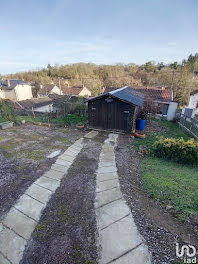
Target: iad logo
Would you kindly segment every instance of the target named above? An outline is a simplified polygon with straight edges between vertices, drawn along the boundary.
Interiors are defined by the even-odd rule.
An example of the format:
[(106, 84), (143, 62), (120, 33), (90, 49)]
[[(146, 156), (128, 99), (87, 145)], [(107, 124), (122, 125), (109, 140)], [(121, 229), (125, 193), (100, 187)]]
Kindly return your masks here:
[(185, 245), (181, 247), (181, 252), (179, 249), (179, 245), (180, 244), (176, 243), (176, 256), (180, 258), (183, 258), (185, 264), (186, 263), (197, 263), (196, 260), (197, 260), (196, 255), (197, 252), (195, 247), (190, 245)]

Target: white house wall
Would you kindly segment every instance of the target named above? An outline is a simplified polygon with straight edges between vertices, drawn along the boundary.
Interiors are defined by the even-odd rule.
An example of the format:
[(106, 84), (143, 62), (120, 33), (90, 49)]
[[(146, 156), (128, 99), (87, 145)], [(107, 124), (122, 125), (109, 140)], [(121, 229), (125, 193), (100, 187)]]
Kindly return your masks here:
[(79, 94), (79, 96), (91, 96), (91, 93), (85, 86)]
[(34, 110), (34, 111), (44, 113), (48, 113), (52, 112), (53, 108), (53, 105), (51, 104), (49, 105), (47, 105), (39, 107), (35, 107)]
[(0, 97), (1, 99), (5, 99), (5, 94), (3, 90), (1, 88), (0, 91)]
[(195, 94), (190, 96), (190, 100), (189, 103), (188, 108), (197, 108), (196, 112), (198, 113), (198, 107), (197, 109), (198, 103), (198, 93)]
[(15, 102), (16, 100), (17, 102), (17, 99), (16, 94), (14, 89), (8, 90), (10, 89), (4, 89), (4, 98), (7, 99), (8, 99)]
[(32, 92), (32, 87), (29, 85), (17, 85), (14, 89), (16, 93), (16, 100), (19, 101), (30, 99), (34, 98), (33, 97)]
[(174, 120), (174, 118), (175, 118), (178, 105), (178, 103), (176, 102), (170, 102), (167, 114), (167, 120), (170, 121)]
[(62, 95), (63, 94), (61, 90), (58, 86), (54, 86), (54, 87), (50, 92), (49, 94), (55, 94)]

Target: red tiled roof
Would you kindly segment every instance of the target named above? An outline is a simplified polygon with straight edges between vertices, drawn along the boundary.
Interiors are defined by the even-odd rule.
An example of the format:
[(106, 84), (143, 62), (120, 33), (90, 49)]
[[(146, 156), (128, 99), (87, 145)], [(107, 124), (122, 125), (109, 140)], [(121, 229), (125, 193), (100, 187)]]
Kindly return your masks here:
[(64, 94), (68, 95), (69, 94), (75, 95), (79, 95), (81, 91), (82, 91), (84, 87), (79, 88), (73, 87), (72, 88), (68, 88), (62, 89)]
[[(167, 101), (171, 101), (171, 90), (167, 89), (160, 89), (157, 87), (147, 87), (149, 88), (141, 87), (129, 87), (137, 91), (143, 93), (145, 97), (150, 98), (154, 100)], [(111, 87), (106, 87), (104, 93), (108, 93), (113, 91), (119, 88)]]
[(49, 85), (45, 85), (42, 89), (39, 90), (39, 94), (43, 94), (48, 95), (48, 93), (57, 85), (53, 84), (47, 84)]
[(171, 90), (167, 89), (160, 89), (141, 88), (140, 89), (136, 88), (134, 89), (144, 94), (145, 97), (150, 98), (154, 100), (167, 101), (171, 101)]

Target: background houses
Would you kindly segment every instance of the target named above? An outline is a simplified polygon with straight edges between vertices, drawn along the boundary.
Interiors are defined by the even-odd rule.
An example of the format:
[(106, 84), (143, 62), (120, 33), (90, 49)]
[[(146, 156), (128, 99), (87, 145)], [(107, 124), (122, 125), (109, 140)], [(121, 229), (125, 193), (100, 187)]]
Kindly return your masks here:
[(198, 90), (196, 90), (190, 93), (190, 98), (188, 106), (188, 108), (196, 109), (195, 112), (198, 113)]
[(63, 89), (63, 93), (67, 95), (75, 95), (83, 97), (90, 97), (91, 95), (91, 91), (83, 85), (81, 86), (74, 86), (70, 88), (65, 88)]
[(40, 97), (47, 96), (53, 94), (62, 95), (63, 93), (61, 89), (57, 85), (53, 84), (49, 84), (44, 86), (38, 91), (38, 96)]
[(19, 79), (20, 80), (15, 80), (11, 79), (13, 80), (0, 80), (0, 98), (4, 99), (8, 99), (15, 102), (33, 98), (31, 85), (23, 80)]

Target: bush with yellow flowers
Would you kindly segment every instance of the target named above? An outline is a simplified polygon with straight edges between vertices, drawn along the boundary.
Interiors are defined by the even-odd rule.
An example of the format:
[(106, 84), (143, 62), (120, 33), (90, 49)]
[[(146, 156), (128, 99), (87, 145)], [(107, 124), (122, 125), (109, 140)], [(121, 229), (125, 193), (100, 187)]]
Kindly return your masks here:
[(182, 138), (178, 139), (172, 138), (167, 138), (161, 137), (153, 144), (152, 148), (152, 152), (156, 157), (168, 159), (175, 161), (179, 163), (194, 165), (198, 165), (198, 142), (193, 139), (186, 141)]

